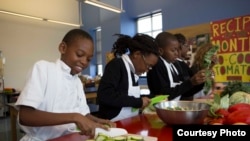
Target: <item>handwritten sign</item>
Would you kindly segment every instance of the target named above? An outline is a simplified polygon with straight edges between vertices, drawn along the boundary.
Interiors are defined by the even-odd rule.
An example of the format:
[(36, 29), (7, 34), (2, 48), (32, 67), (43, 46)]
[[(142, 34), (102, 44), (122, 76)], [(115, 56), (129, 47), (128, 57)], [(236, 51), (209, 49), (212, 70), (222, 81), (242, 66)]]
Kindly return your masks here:
[(247, 16), (242, 16), (218, 21), (214, 21), (210, 23), (211, 33), (211, 39), (212, 43), (219, 46), (220, 48), (218, 52), (218, 64), (214, 66), (214, 70), (216, 75), (215, 80), (217, 82), (226, 82), (236, 80), (244, 82), (250, 82), (250, 15), (245, 15)]

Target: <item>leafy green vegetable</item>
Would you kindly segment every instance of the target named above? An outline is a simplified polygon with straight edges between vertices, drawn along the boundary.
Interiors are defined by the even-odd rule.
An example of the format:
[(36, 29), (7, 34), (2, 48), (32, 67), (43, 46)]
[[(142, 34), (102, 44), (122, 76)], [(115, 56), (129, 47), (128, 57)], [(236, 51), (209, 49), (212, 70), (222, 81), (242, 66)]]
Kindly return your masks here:
[(239, 81), (232, 81), (228, 82), (228, 83), (224, 90), (221, 94), (221, 98), (222, 97), (225, 95), (229, 94), (229, 98), (233, 93), (240, 91), (247, 92), (245, 93), (250, 93), (250, 86), (243, 82)]
[(140, 109), (138, 108), (132, 108), (131, 111), (133, 112), (135, 112)]
[(220, 95), (218, 94), (214, 94), (214, 103), (220, 104)]
[(238, 91), (234, 93), (230, 96), (229, 103), (231, 105), (239, 103), (246, 103), (250, 104), (250, 94), (247, 93), (242, 91)]
[(214, 45), (209, 51), (208, 50), (204, 56), (203, 68), (207, 68), (211, 66), (213, 60), (211, 59), (214, 54), (216, 54), (216, 53), (219, 48), (219, 46)]
[(230, 81), (232, 82), (228, 82), (228, 83), (224, 90), (221, 94), (215, 94), (214, 96), (214, 100), (210, 103), (209, 115), (213, 117), (218, 117), (218, 115), (214, 113), (219, 109), (226, 109), (231, 105), (238, 103), (250, 103), (250, 87), (245, 83), (238, 81)]
[(206, 71), (205, 74), (206, 76), (206, 80), (204, 84), (204, 93), (207, 94), (208, 94), (208, 93), (212, 86), (212, 82), (213, 83), (211, 78), (208, 76), (211, 76), (210, 71)]
[(224, 109), (227, 109), (229, 106), (229, 95), (224, 95), (226, 96), (221, 97), (220, 102), (220, 107)]
[(210, 116), (214, 117), (218, 117), (219, 115), (218, 116), (215, 112), (220, 109), (227, 109), (229, 106), (229, 95), (226, 95), (222, 97), (221, 98), (219, 94), (215, 94), (214, 96), (214, 100), (211, 102), (207, 104), (210, 104), (209, 115)]
[(204, 86), (204, 93), (207, 94), (211, 88), (212, 86), (212, 78), (211, 78), (213, 74), (212, 70), (211, 69), (212, 66), (214, 62), (213, 62), (212, 58), (215, 53), (216, 55), (216, 53), (219, 48), (219, 46), (214, 45), (204, 56), (203, 64), (203, 68), (207, 69), (206, 70), (205, 72), (206, 80)]
[(215, 113), (219, 108), (220, 110), (220, 105), (216, 103), (214, 103), (210, 106), (208, 114), (210, 117), (217, 117), (219, 116)]
[(155, 110), (154, 104), (158, 103), (162, 101), (167, 100), (167, 99), (169, 95), (160, 95), (156, 96), (152, 98), (151, 97), (151, 101), (149, 105), (145, 108), (144, 109), (143, 111), (146, 112), (154, 112)]
[(167, 99), (169, 95), (159, 95), (157, 96), (153, 97), (155, 98), (151, 98), (151, 102), (150, 102), (149, 106), (153, 106), (155, 104), (160, 102), (164, 100), (168, 100)]

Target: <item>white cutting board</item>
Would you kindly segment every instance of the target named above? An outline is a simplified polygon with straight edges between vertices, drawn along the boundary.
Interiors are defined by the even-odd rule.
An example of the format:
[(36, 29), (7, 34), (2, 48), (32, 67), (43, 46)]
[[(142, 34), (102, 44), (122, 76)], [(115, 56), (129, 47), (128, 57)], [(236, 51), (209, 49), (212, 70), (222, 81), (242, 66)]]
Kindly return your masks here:
[[(95, 133), (96, 133), (95, 137), (100, 133), (106, 134), (107, 135), (111, 137), (120, 136), (127, 136), (132, 135), (137, 136), (141, 136), (143, 135), (132, 134), (128, 133), (125, 129), (121, 128), (110, 128), (110, 130), (108, 131), (105, 130), (100, 128), (96, 128)], [(143, 136), (144, 140), (145, 141), (157, 141), (157, 138), (155, 137), (147, 136)]]

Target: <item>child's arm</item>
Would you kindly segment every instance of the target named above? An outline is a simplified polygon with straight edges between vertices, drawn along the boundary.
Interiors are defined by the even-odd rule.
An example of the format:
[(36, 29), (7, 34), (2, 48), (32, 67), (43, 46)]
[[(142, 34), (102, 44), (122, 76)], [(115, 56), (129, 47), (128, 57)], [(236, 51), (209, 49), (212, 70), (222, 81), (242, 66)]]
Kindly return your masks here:
[(19, 113), (19, 118), (20, 122), (22, 125), (31, 126), (50, 126), (64, 124), (71, 123), (75, 123), (81, 131), (81, 134), (93, 136), (95, 132), (95, 128), (98, 128), (96, 127), (107, 129), (104, 125), (94, 121), (90, 119), (86, 116), (81, 115), (83, 114), (77, 113), (55, 113), (38, 110), (35, 109), (31, 107), (25, 106), (20, 106)]
[[(43, 111), (38, 110), (31, 107), (25, 106), (20, 106), (19, 112), (19, 116), (20, 122), (22, 125), (31, 126), (45, 126), (58, 125), (63, 124), (70, 123), (74, 122), (74, 117), (78, 115), (75, 113), (69, 113), (71, 114), (65, 113), (54, 113)], [(38, 118), (35, 118), (36, 117)]]

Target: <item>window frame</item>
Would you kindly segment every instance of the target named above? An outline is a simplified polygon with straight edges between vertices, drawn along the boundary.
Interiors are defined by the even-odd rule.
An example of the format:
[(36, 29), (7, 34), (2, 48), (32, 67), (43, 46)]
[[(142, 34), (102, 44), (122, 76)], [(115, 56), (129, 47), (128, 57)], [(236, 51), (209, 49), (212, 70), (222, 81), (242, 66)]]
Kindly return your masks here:
[(95, 51), (96, 55), (96, 75), (98, 75), (102, 76), (103, 74), (103, 68), (102, 53), (102, 42), (101, 31), (101, 27), (97, 27), (95, 30), (95, 35), (96, 49), (96, 53)]
[[(137, 33), (141, 33), (149, 35), (155, 38), (155, 36), (159, 33), (163, 31), (163, 24), (162, 15), (162, 11), (156, 11), (158, 12), (153, 12), (149, 14), (142, 16), (138, 17), (136, 21), (137, 29)], [(140, 21), (138, 20), (144, 19), (146, 18), (150, 18), (151, 25), (150, 30), (146, 32), (142, 32), (138, 31), (139, 27), (138, 22)], [(161, 17), (161, 28), (155, 30), (154, 28), (153, 30), (153, 22), (154, 24), (153, 20), (153, 17), (158, 16), (160, 15)], [(145, 78), (146, 76), (146, 71), (144, 74), (140, 75), (140, 77)], [(153, 33), (157, 32), (158, 30), (158, 33), (154, 36), (153, 36), (154, 34)]]
[[(158, 31), (161, 32), (163, 31), (163, 27), (162, 16), (162, 12), (160, 11), (156, 12), (155, 12), (142, 16), (138, 17), (136, 21), (137, 30), (137, 33), (143, 33), (149, 35), (153, 37), (156, 37), (152, 35), (154, 34), (153, 33)], [(146, 31), (147, 32), (142, 32), (138, 31), (140, 29), (138, 23), (139, 21), (144, 19), (148, 19), (149, 18), (151, 23), (150, 30)], [(155, 29), (153, 29), (154, 22), (153, 21), (153, 17), (159, 16), (160, 14), (161, 18), (161, 28)]]

